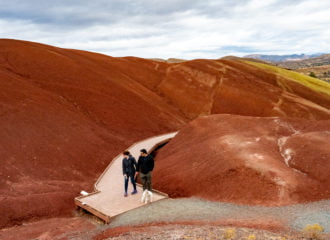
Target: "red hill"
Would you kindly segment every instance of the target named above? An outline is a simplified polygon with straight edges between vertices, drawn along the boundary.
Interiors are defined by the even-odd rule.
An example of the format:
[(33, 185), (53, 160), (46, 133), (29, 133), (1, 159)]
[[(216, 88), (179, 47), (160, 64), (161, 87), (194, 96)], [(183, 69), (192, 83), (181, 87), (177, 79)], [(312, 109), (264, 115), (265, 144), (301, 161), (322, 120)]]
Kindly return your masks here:
[(154, 174), (154, 187), (167, 193), (173, 197), (187, 197), (196, 196), (212, 200), (232, 202), (247, 204), (281, 205), (326, 199), (330, 198), (330, 180), (329, 175), (330, 161), (330, 120), (316, 121), (287, 118), (261, 118), (227, 115), (213, 115), (194, 120), (182, 129), (174, 139), (158, 153)]

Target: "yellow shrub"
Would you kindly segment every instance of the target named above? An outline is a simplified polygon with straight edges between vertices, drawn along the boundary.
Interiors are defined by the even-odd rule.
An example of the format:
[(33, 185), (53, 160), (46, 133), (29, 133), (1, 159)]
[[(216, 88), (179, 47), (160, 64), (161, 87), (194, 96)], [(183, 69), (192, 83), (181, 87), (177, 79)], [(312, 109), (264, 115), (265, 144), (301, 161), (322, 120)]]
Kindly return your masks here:
[(226, 239), (234, 239), (236, 235), (236, 230), (234, 229), (226, 229), (223, 237)]
[(319, 224), (315, 224), (311, 225), (307, 225), (303, 230), (303, 232), (306, 238), (307, 237), (313, 239), (321, 239), (322, 232), (324, 231), (323, 227)]
[(248, 240), (256, 240), (256, 236), (254, 234), (250, 234), (247, 239)]

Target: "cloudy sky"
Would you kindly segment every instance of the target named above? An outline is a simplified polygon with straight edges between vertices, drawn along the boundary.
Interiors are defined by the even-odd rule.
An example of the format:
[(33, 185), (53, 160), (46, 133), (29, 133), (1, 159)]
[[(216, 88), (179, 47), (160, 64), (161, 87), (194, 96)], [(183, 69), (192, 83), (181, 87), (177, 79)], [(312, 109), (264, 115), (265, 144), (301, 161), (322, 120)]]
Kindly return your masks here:
[(324, 0), (188, 0), (31, 0), (0, 0), (0, 38), (12, 38), (39, 42), (66, 48), (80, 49), (104, 53), (113, 56), (136, 56), (150, 58), (217, 58), (227, 55), (243, 56), (251, 53), (270, 54), (315, 53), (330, 53), (330, 1)]

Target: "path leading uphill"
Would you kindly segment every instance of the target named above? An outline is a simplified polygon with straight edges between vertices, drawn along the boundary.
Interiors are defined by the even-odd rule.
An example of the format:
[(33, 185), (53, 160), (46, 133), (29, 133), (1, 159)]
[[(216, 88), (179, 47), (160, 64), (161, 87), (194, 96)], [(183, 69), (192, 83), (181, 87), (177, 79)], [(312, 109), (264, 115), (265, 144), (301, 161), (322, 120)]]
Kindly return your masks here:
[[(122, 173), (122, 161), (123, 155), (121, 154), (114, 158), (95, 184), (95, 191), (86, 196), (82, 196), (75, 198), (75, 203), (79, 206), (83, 208), (104, 220), (104, 221), (109, 222), (111, 218), (118, 215), (133, 209), (145, 205), (140, 202), (142, 192), (142, 188), (137, 186), (138, 194), (134, 195), (130, 195), (125, 199), (123, 195), (124, 191), (124, 181)], [(154, 137), (136, 143), (127, 149), (136, 159), (139, 155), (140, 151), (143, 148), (150, 152), (158, 146), (168, 141), (176, 135), (176, 132)], [(153, 198), (153, 202), (169, 197), (166, 194), (154, 190)], [(133, 191), (130, 182), (128, 192)]]

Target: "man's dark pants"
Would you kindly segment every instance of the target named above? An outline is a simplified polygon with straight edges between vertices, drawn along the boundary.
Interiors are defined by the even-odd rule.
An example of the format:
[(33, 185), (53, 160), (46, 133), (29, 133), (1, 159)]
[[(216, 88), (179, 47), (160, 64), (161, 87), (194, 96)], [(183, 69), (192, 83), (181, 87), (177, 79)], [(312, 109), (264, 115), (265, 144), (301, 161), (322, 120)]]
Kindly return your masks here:
[(152, 173), (151, 171), (146, 174), (140, 173), (140, 177), (143, 187), (143, 191), (147, 189), (147, 190), (152, 191)]

